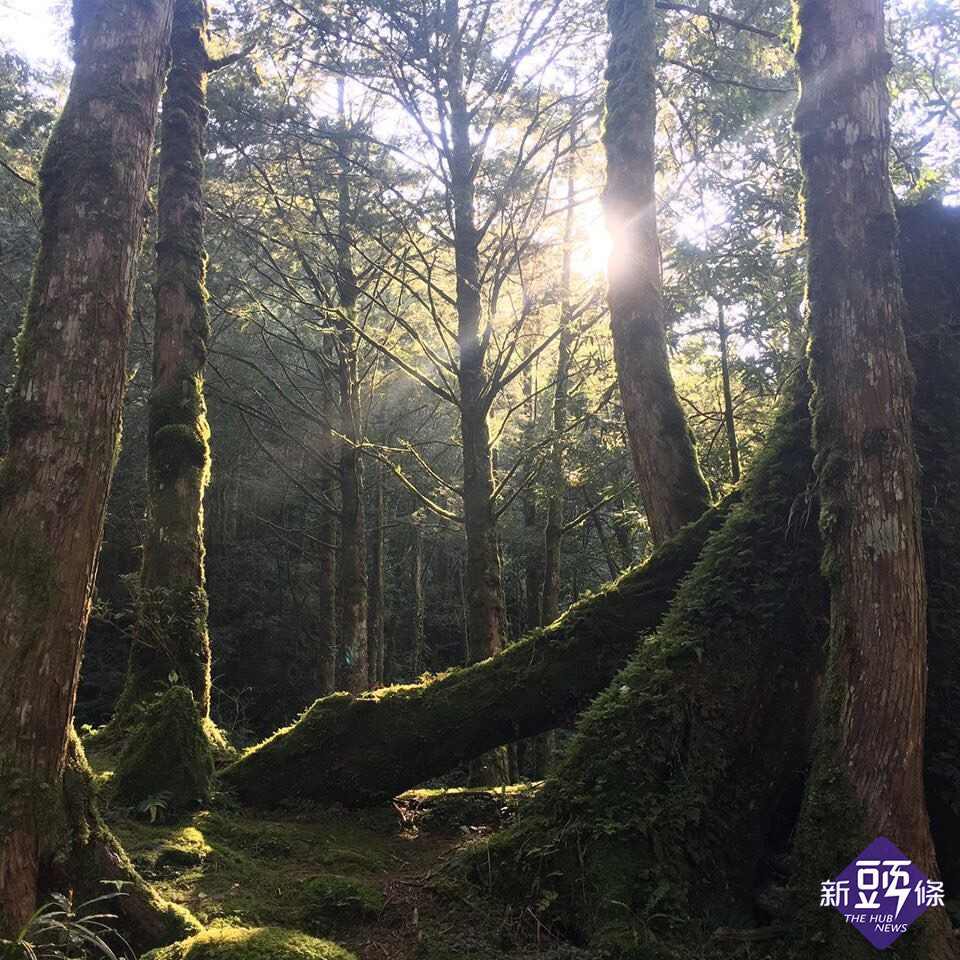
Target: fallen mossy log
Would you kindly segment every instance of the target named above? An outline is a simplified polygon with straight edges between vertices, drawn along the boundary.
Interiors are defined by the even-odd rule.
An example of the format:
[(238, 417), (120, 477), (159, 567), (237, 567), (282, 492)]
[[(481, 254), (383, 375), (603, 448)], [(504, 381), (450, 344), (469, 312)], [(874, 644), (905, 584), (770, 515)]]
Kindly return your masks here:
[(294, 725), (273, 735), (222, 772), (219, 780), (246, 804), (268, 808), (287, 798), (357, 806), (379, 803), (500, 745), (550, 730), (572, 719), (605, 686), (633, 652), (643, 636), (657, 629), (681, 581), (696, 561), (711, 532), (721, 525), (727, 508), (715, 508), (656, 551), (647, 562), (628, 571), (612, 585), (572, 606), (557, 622), (530, 635), (487, 661), (412, 685), (387, 688), (361, 696), (339, 693), (316, 701)]

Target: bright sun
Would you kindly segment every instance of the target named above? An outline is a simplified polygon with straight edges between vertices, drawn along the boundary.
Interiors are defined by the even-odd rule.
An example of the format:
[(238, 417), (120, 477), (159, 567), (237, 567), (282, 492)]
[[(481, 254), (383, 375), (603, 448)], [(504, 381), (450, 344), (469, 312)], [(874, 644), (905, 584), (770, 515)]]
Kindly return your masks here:
[(612, 247), (612, 240), (606, 228), (602, 215), (598, 213), (590, 218), (581, 234), (580, 242), (575, 247), (572, 265), (574, 271), (582, 277), (593, 277), (606, 272)]

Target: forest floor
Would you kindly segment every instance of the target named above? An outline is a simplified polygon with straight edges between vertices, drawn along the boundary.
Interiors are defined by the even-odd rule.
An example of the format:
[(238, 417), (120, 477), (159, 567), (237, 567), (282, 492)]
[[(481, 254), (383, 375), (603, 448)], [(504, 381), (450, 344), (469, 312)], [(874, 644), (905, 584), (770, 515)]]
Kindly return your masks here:
[(204, 925), (281, 926), (342, 944), (362, 960), (502, 960), (503, 956), (573, 958), (582, 952), (557, 942), (532, 917), (516, 917), (478, 887), (465, 882), (458, 867), (463, 853), (509, 821), (520, 795), (530, 787), (514, 787), (496, 791), (422, 790), (402, 795), (390, 807), (361, 811), (290, 808), (264, 815), (220, 805), (168, 823), (160, 809), (156, 821), (106, 806), (106, 819), (140, 871), (165, 897), (188, 908)]

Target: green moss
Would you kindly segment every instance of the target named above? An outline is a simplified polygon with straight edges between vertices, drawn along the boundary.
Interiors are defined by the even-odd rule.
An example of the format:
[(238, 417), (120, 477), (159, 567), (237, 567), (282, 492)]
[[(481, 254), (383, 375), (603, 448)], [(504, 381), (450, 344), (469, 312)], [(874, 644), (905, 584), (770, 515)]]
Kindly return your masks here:
[(104, 895), (104, 881), (120, 882), (123, 895), (110, 904), (110, 912), (117, 912), (126, 936), (135, 948), (146, 949), (191, 935), (199, 931), (200, 925), (190, 912), (182, 906), (160, 895), (154, 887), (144, 881), (126, 852), (101, 817), (97, 801), (95, 779), (76, 735), (71, 740), (62, 786), (62, 802), (48, 804), (50, 821), (44, 834), (57, 844), (53, 859), (70, 879), (72, 891), (77, 902)]
[(143, 804), (152, 798), (163, 798), (161, 809), (171, 813), (194, 808), (208, 797), (213, 773), (213, 756), (193, 696), (186, 687), (175, 685), (146, 707), (142, 718), (129, 735), (120, 754), (110, 786), (112, 795), (121, 802), (135, 806)]
[(213, 722), (214, 721), (209, 716), (202, 718), (202, 725), (207, 739), (213, 753), (214, 759), (217, 764), (224, 764), (235, 761), (239, 755), (239, 750), (230, 743), (225, 732)]
[[(191, 569), (195, 570), (200, 550), (193, 533), (187, 533), (187, 544), (175, 535), (176, 526), (165, 528), (161, 542), (150, 536), (149, 568), (144, 571), (152, 582), (162, 584), (148, 588), (139, 584), (135, 592), (137, 617), (135, 641), (132, 647), (124, 689), (115, 709), (115, 725), (129, 730), (146, 702), (169, 685), (171, 675), (190, 689), (204, 717), (208, 711), (210, 679), (210, 648), (207, 630), (208, 598), (203, 582), (198, 585), (194, 575), (179, 580), (172, 571), (187, 566), (183, 562), (184, 555), (194, 557)], [(210, 741), (220, 753), (222, 737), (211, 733)]]
[(201, 832), (194, 827), (186, 827), (180, 831), (169, 840), (163, 843), (157, 852), (155, 864), (158, 868), (167, 867), (185, 867), (201, 865), (212, 851), (212, 847), (207, 844)]
[(531, 906), (542, 922), (565, 935), (588, 940), (605, 954), (650, 957), (665, 955), (677, 944), (702, 942), (702, 930), (713, 925), (750, 925), (758, 861), (776, 821), (778, 801), (789, 791), (806, 755), (809, 732), (805, 725), (813, 688), (796, 680), (815, 674), (821, 651), (823, 600), (818, 571), (819, 545), (808, 488), (812, 476), (806, 389), (798, 377), (725, 525), (711, 536), (658, 633), (647, 639), (606, 691), (583, 714), (568, 754), (534, 800), (520, 810), (517, 825), (475, 855), (470, 865), (477, 880), (504, 898)]
[[(301, 929), (309, 933), (327, 935), (331, 922), (311, 919), (304, 903), (305, 882), (327, 871), (377, 890), (386, 871), (408, 856), (410, 838), (396, 836), (396, 817), (359, 818), (340, 812), (300, 811), (286, 819), (253, 819), (234, 812), (199, 811), (187, 823), (151, 822), (127, 816), (118, 819), (116, 828), (132, 858), (147, 875), (153, 876), (164, 896), (188, 906), (205, 923), (227, 922), (246, 925), (273, 925)], [(171, 847), (192, 847), (198, 836), (202, 836), (203, 858), (197, 863), (163, 866), (163, 851)]]
[(141, 960), (356, 960), (351, 953), (328, 941), (316, 939), (305, 934), (273, 927), (247, 928), (217, 927), (205, 931), (191, 938), (151, 952), (145, 955)]
[[(162, 688), (171, 672), (191, 690), (203, 716), (209, 713), (210, 677), (210, 648), (207, 628), (209, 604), (204, 581), (203, 492), (209, 477), (209, 437), (200, 374), (182, 371), (163, 389), (155, 390), (150, 398), (147, 525), (137, 591), (136, 641), (132, 649), (125, 686), (116, 709), (116, 726), (128, 730), (140, 705)], [(211, 737), (211, 743), (219, 750), (218, 738)]]
[(184, 466), (203, 471), (207, 463), (208, 451), (206, 439), (194, 424), (169, 424), (155, 431), (151, 439), (151, 448), (154, 458), (154, 464), (161, 476), (167, 479), (175, 478)]
[(502, 826), (522, 802), (537, 791), (538, 785), (518, 784), (491, 789), (481, 788), (425, 789), (408, 791), (395, 799), (394, 806), (403, 811), (406, 819), (418, 828), (423, 827), (458, 830), (468, 825)]
[[(159, 483), (177, 479), (187, 471), (196, 471), (201, 490), (209, 480), (209, 426), (207, 422), (202, 377), (186, 368), (172, 379), (171, 383), (162, 390), (156, 390), (151, 394), (149, 412), (149, 469)], [(155, 497), (163, 492), (159, 487), (153, 490)]]
[[(14, 608), (24, 604), (38, 614), (45, 607), (53, 588), (53, 552), (42, 529), (33, 529), (21, 521), (19, 526), (5, 537), (6, 548), (0, 560), (0, 595), (4, 607)], [(0, 474), (4, 469), (5, 463), (0, 460)]]
[(369, 884), (346, 877), (325, 875), (311, 878), (303, 882), (298, 898), (304, 903), (303, 920), (320, 926), (349, 924), (377, 918), (383, 906), (383, 897), (378, 889)]

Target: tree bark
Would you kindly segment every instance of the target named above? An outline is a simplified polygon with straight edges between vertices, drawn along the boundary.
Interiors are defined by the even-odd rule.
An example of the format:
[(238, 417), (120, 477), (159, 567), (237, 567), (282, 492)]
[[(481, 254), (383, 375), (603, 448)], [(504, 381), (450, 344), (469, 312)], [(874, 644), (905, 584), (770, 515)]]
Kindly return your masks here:
[(606, 112), (603, 137), (607, 159), (607, 177), (604, 199), (605, 216), (613, 243), (610, 260), (608, 298), (616, 364), (627, 431), (640, 491), (654, 544), (662, 543), (686, 524), (699, 517), (710, 504), (710, 494), (698, 465), (693, 444), (672, 379), (663, 314), (655, 190), (656, 158), (655, 154), (657, 30), (655, 0), (607, 0), (608, 25), (611, 36), (606, 77)]
[(368, 686), (372, 689), (383, 687), (384, 681), (385, 635), (384, 631), (385, 613), (384, 609), (385, 595), (384, 572), (384, 470), (381, 463), (376, 470), (374, 498), (375, 514), (370, 566), (369, 596), (368, 665)]
[(683, 575), (690, 569), (710, 532), (718, 527), (723, 512), (717, 509), (657, 551), (648, 562), (629, 571), (616, 585), (571, 607), (560, 620), (478, 665), (450, 672), (430, 681), (364, 697), (339, 694), (317, 701), (290, 730), (275, 735), (221, 773), (221, 783), (247, 805), (270, 807), (289, 797), (358, 807), (380, 802), (499, 745), (550, 730), (567, 721), (606, 684), (633, 651), (640, 637), (657, 627)]
[[(486, 334), (481, 332), (482, 304), (480, 284), (480, 237), (475, 218), (475, 175), (470, 134), (470, 117), (464, 84), (458, 0), (445, 0), (446, 29), (449, 37), (448, 71), (450, 144), (449, 160), (454, 219), (454, 246), (456, 281), (459, 402), (463, 465), (463, 495), (466, 548), (467, 643), (469, 663), (482, 661), (500, 652), (505, 630), (500, 553), (498, 548), (494, 496), (494, 473), (488, 418), (489, 399), (485, 387)], [(506, 753), (499, 750), (493, 755), (473, 761), (470, 777), (472, 785), (494, 785), (507, 782)]]
[(171, 43), (172, 62), (162, 103), (159, 174), (152, 390), (149, 403), (146, 524), (137, 601), (137, 621), (125, 687), (116, 711), (121, 723), (130, 710), (165, 687), (172, 672), (189, 688), (203, 717), (210, 714), (210, 647), (207, 629), (208, 600), (205, 588), (203, 498), (210, 470), (209, 437), (203, 383), (209, 335), (203, 239), (204, 132), (207, 118), (206, 97), (208, 58), (206, 47), (207, 15), (205, 0), (176, 0)]
[(7, 934), (16, 931), (50, 890), (51, 868), (64, 846), (82, 839), (57, 825), (83, 641), (119, 433), (132, 298), (143, 222), (149, 160), (172, 19), (172, 0), (148, 4), (93, 0), (76, 6), (74, 71), (67, 102), (46, 150), (40, 171), (42, 216), (40, 244), (19, 350), (19, 368), (8, 406), (8, 451), (0, 467), (0, 888), (3, 892), (2, 925)]
[[(808, 250), (808, 291), (814, 426), (826, 576), (831, 590), (830, 654), (812, 773), (801, 823), (801, 849), (812, 850), (810, 866), (859, 853), (864, 837), (887, 836), (928, 875), (938, 874), (924, 793), (923, 758), (927, 663), (926, 586), (923, 562), (918, 466), (911, 426), (912, 377), (904, 337), (905, 306), (899, 272), (896, 220), (888, 168), (889, 100), (882, 0), (801, 0), (797, 7), (800, 33), (797, 55), (802, 87), (796, 118), (804, 177), (804, 221)], [(956, 948), (943, 910), (930, 910), (901, 949), (929, 958), (954, 956)], [(821, 920), (823, 940), (809, 955), (837, 957), (857, 934)], [(813, 879), (808, 871), (801, 874), (804, 891)]]
[[(334, 508), (323, 506), (318, 534), (319, 548), (318, 576), (316, 593), (317, 599), (316, 689), (318, 696), (325, 696), (335, 692), (336, 686), (337, 637), (337, 525)], [(336, 482), (331, 478), (325, 482), (326, 499), (332, 502)]]

